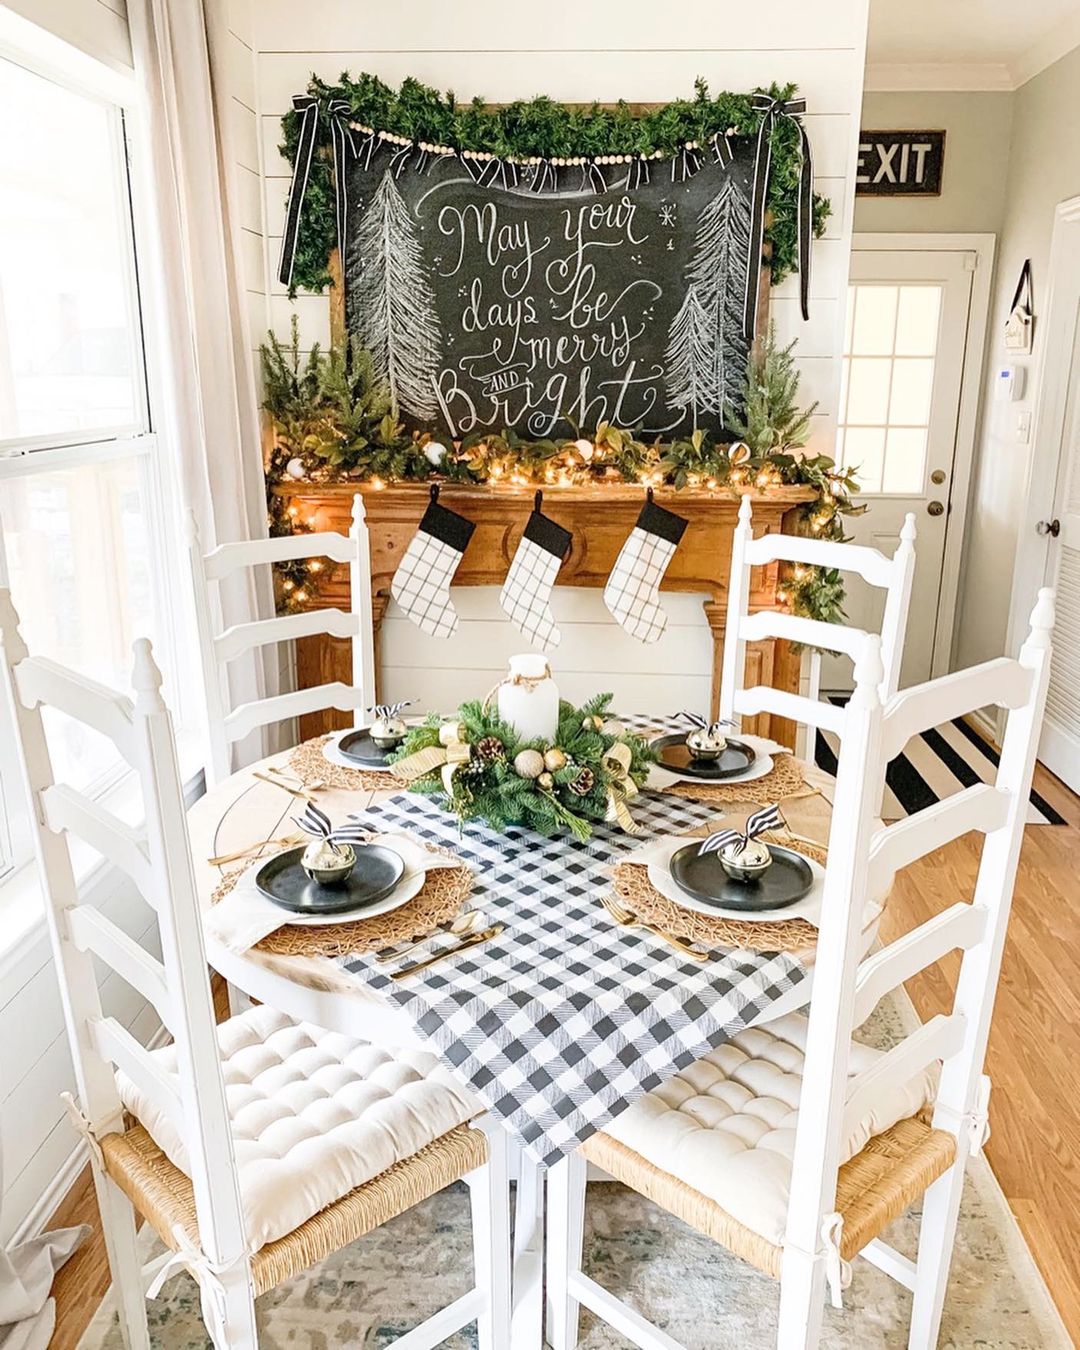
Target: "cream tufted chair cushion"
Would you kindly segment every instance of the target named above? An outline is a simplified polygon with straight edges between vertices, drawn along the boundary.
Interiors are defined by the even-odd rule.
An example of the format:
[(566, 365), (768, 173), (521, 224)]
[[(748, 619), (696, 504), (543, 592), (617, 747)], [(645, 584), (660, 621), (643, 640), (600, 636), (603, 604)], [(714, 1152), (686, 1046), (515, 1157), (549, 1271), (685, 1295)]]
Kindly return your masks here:
[[(792, 1158), (803, 1071), (807, 1024), (805, 1016), (795, 1014), (737, 1034), (730, 1041), (628, 1107), (605, 1127), (605, 1133), (664, 1171), (715, 1202), (726, 1213), (777, 1247), (783, 1243), (787, 1215)], [(938, 1071), (933, 1067), (903, 1085), (884, 1089), (878, 1102), (842, 1146), (841, 1164), (857, 1154), (871, 1137), (916, 1114), (934, 1096)], [(850, 1063), (852, 1077), (872, 1065), (883, 1052), (853, 1042)]]
[[(241, 1194), (252, 1251), (283, 1236), (338, 1199), (481, 1112), (483, 1107), (442, 1068), (433, 1054), (421, 1051), (389, 1052), (359, 1040), (294, 1021), (271, 1008), (260, 1005), (218, 1026), (218, 1035)], [(176, 1167), (190, 1175), (187, 1148), (164, 1111), (121, 1073), (116, 1074), (122, 1101)], [(163, 1069), (175, 1075), (177, 1056), (171, 1045), (154, 1052)]]

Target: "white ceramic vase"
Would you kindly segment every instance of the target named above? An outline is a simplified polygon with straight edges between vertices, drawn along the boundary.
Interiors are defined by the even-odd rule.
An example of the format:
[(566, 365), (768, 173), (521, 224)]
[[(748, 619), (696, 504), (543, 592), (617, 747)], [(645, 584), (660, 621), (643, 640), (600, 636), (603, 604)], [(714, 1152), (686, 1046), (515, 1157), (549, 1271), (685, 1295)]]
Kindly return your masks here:
[(509, 676), (499, 687), (497, 693), (497, 707), (500, 718), (514, 728), (520, 738), (525, 741), (538, 740), (549, 746), (553, 743), (558, 726), (559, 704), (559, 691), (552, 677), (546, 657), (541, 654), (530, 653), (511, 657), (509, 661)]

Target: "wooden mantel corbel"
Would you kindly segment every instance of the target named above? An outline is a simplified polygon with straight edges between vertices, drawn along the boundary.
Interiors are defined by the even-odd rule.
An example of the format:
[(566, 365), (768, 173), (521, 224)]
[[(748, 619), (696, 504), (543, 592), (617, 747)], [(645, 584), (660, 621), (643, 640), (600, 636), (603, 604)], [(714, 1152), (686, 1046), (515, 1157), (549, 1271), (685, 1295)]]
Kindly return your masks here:
[[(427, 505), (429, 484), (405, 482), (386, 485), (279, 483), (273, 489), (303, 524), (313, 529), (348, 533), (353, 494), (363, 492), (370, 538), (376, 666), (379, 671), (379, 634), (390, 596), (390, 581)], [(736, 526), (739, 497), (720, 492), (657, 489), (656, 499), (690, 521), (661, 589), (707, 595), (703, 608), (713, 637), (712, 711), (717, 709), (733, 530)], [(570, 552), (557, 584), (601, 589), (644, 501), (643, 488), (632, 484), (608, 483), (545, 490), (544, 511), (573, 534)], [(455, 586), (502, 585), (531, 508), (534, 487), (441, 484), (440, 502), (473, 520), (477, 527), (454, 581)], [(350, 644), (326, 636), (300, 640), (296, 666), (301, 687), (329, 680), (351, 678)], [(798, 662), (785, 643), (769, 641), (748, 645), (748, 681), (794, 690), (798, 681)], [(793, 528), (797, 507), (815, 496), (810, 488), (788, 487), (752, 494), (755, 535)], [(334, 567), (319, 575), (309, 607), (349, 606), (347, 569)], [(752, 582), (751, 607), (758, 610), (778, 606), (779, 566), (757, 569)], [(793, 745), (792, 724), (761, 718), (752, 729)], [(316, 735), (346, 722), (338, 713), (317, 714), (302, 727), (304, 735)]]

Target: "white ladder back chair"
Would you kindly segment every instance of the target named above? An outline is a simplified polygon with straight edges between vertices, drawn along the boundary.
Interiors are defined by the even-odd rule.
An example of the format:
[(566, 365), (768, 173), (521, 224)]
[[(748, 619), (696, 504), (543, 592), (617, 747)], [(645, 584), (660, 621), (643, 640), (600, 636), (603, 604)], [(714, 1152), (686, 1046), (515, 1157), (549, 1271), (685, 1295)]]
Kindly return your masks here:
[[(677, 1346), (579, 1271), (585, 1158), (601, 1166), (781, 1280), (778, 1344), (784, 1350), (807, 1350), (820, 1344), (825, 1286), (838, 1304), (850, 1261), (859, 1253), (915, 1293), (908, 1345), (914, 1350), (932, 1350), (937, 1341), (967, 1159), (986, 1139), (989, 1086), (983, 1067), (1049, 677), (1053, 596), (1044, 589), (1033, 611), (1029, 636), (1016, 660), (1000, 659), (881, 699), (884, 674), (878, 635), (866, 635), (855, 668), (856, 690), (846, 706), (825, 712), (840, 736), (839, 762), (809, 1017), (802, 1020), (801, 1079), (781, 1235), (764, 1239), (730, 1200), (739, 1179), (728, 1179), (727, 1210), (700, 1174), (687, 1180), (672, 1159), (672, 1129), (653, 1135), (667, 1147), (648, 1155), (648, 1114), (626, 1128), (636, 1104), (552, 1175), (550, 1274), (556, 1350), (576, 1346), (577, 1304), (583, 1302), (647, 1350), (678, 1350)], [(992, 703), (1009, 714), (995, 783), (976, 785), (890, 826), (875, 820), (886, 765), (912, 735)], [(898, 870), (975, 829), (985, 837), (972, 899), (955, 904), (876, 953), (863, 958), (864, 907), (868, 896), (880, 894)], [(852, 1044), (852, 1034), (885, 994), (957, 949), (963, 954), (952, 1012), (932, 1018), (882, 1054)], [(916, 1263), (881, 1242), (880, 1232), (922, 1194), (925, 1198)], [(742, 1204), (767, 1203), (751, 1173)], [(784, 1044), (787, 1066), (797, 1037)]]
[(734, 535), (722, 667), (719, 716), (733, 722), (762, 709), (748, 706), (744, 691), (747, 642), (769, 637), (787, 638), (810, 649), (809, 697), (816, 700), (819, 692), (821, 651), (841, 651), (855, 661), (861, 649), (863, 630), (840, 624), (824, 623), (777, 611), (750, 612), (752, 567), (778, 562), (824, 567), (858, 575), (869, 585), (886, 593), (880, 637), (884, 670), (882, 696), (887, 699), (898, 687), (914, 572), (916, 528), (914, 514), (907, 514), (895, 554), (890, 558), (873, 548), (781, 533), (768, 533), (754, 539), (750, 496), (743, 496)]
[[(79, 1096), (68, 1108), (88, 1147), (126, 1350), (150, 1350), (145, 1308), (146, 1286), (136, 1249), (135, 1211), (141, 1212), (174, 1254), (159, 1267), (150, 1295), (181, 1265), (199, 1282), (203, 1315), (216, 1350), (257, 1350), (254, 1298), (455, 1181), (466, 1180), (471, 1192), (476, 1281), (473, 1288), (398, 1340), (404, 1350), (428, 1350), (476, 1320), (481, 1350), (509, 1350), (509, 1222), (505, 1132), (479, 1116), (479, 1103), (443, 1075), (434, 1056), (423, 1052), (389, 1053), (362, 1041), (322, 1031), (263, 1006), (216, 1026), (171, 722), (148, 641), (135, 643), (134, 702), (48, 660), (28, 656), (8, 590), (0, 589), (0, 666), (17, 733)], [(54, 780), (41, 712), (48, 705), (107, 736), (136, 775), (142, 794), (146, 825), (134, 830), (87, 795)], [(130, 877), (157, 918), (161, 960), (133, 940), (78, 889), (65, 836), (78, 837)], [(95, 961), (119, 976), (154, 1007), (173, 1044), (150, 1051), (102, 1009)]]
[[(134, 702), (47, 659), (28, 656), (8, 590), (0, 590), (0, 624), (5, 672), (32, 812), (34, 841), (46, 896), (46, 911), (69, 1031), (84, 1131), (95, 1158), (94, 1176), (111, 1269), (121, 1302), (121, 1324), (146, 1325), (131, 1206), (101, 1167), (98, 1140), (124, 1132), (123, 1109), (114, 1069), (120, 1069), (145, 1096), (154, 1098), (186, 1145), (199, 1232), (206, 1261), (222, 1268), (241, 1260), (247, 1249), (198, 908), (170, 716), (160, 696), (161, 677), (146, 639), (135, 643)], [(90, 797), (54, 779), (41, 713), (44, 706), (55, 708), (104, 735), (138, 776), (145, 811), (146, 827), (135, 831)], [(129, 876), (156, 915), (162, 955), (159, 962), (94, 905), (80, 899), (65, 835), (77, 836)], [(145, 998), (175, 1041), (178, 1086), (122, 1024), (102, 1011), (94, 965), (95, 957)]]
[[(816, 1345), (824, 1266), (805, 1255), (815, 1250), (836, 1193), (836, 1143), (880, 1094), (927, 1068), (941, 1064), (926, 1155), (936, 1147), (939, 1159), (926, 1189), (917, 1264), (877, 1241), (863, 1253), (915, 1293), (909, 1346), (929, 1350), (937, 1344), (967, 1158), (981, 1149), (988, 1132), (989, 1083), (983, 1068), (1021, 848), (1049, 678), (1054, 607), (1052, 590), (1042, 589), (1033, 610), (1028, 637), (1016, 659), (1002, 658), (895, 694), (882, 709), (869, 707), (861, 714), (874, 770), (861, 784), (852, 772), (842, 790), (838, 779), (835, 813), (851, 812), (856, 868), (848, 895), (826, 884), (806, 1054), (806, 1081), (814, 1095), (803, 1103), (795, 1146), (781, 1309), (781, 1345)], [(970, 787), (894, 824), (871, 829), (877, 787), (891, 758), (916, 734), (989, 705), (1003, 708), (1008, 716), (995, 782)], [(972, 899), (959, 901), (873, 955), (859, 961), (857, 916), (868, 889), (886, 883), (897, 871), (974, 830), (984, 837)], [(963, 953), (952, 1011), (921, 1025), (862, 1074), (847, 1075), (852, 1032), (886, 994), (957, 949)], [(798, 1328), (810, 1326), (805, 1342)]]
[[(351, 529), (347, 536), (327, 531), (224, 544), (204, 555), (194, 514), (187, 513), (187, 534), (207, 710), (212, 780), (219, 781), (232, 771), (232, 746), (253, 731), (280, 721), (331, 708), (354, 713), (358, 725), (364, 710), (375, 703), (374, 632), (372, 610), (370, 544), (362, 495), (357, 493), (353, 500)], [(212, 588), (243, 569), (324, 557), (349, 567), (351, 603), (349, 612), (331, 607), (234, 625), (221, 632), (214, 616), (218, 610)], [(337, 681), (234, 705), (229, 690), (229, 663), (240, 656), (274, 644), (322, 634), (351, 641), (353, 662), (352, 685)]]

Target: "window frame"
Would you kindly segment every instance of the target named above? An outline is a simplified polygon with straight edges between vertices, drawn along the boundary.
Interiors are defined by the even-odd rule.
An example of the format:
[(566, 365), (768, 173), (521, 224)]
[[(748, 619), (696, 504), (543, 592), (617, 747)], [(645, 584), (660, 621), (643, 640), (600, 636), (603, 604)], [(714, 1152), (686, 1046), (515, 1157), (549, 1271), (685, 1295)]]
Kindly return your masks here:
[[(132, 355), (139, 373), (134, 382), (137, 421), (131, 424), (26, 437), (0, 438), (0, 491), (7, 480), (126, 459), (135, 460), (147, 534), (152, 543), (150, 562), (159, 659), (171, 687), (172, 709), (182, 745), (189, 748), (184, 778), (191, 785), (198, 777), (200, 738), (191, 734), (202, 721), (181, 661), (190, 602), (181, 552), (178, 470), (172, 448), (158, 430), (166, 391), (161, 345), (151, 310), (162, 294), (151, 273), (156, 261), (148, 161), (149, 150), (142, 117), (142, 94), (133, 70), (114, 70), (0, 7), (0, 62), (9, 61), (50, 82), (105, 106), (110, 116), (118, 193), (117, 212), (125, 248), (125, 304), (134, 336)], [(30, 893), (40, 898), (40, 887), (33, 883), (28, 804), (14, 753), (15, 734), (5, 702), (0, 703), (0, 913), (24, 905)], [(121, 763), (104, 771), (86, 790), (105, 804), (126, 797), (133, 772)], [(3, 534), (0, 523), (0, 584), (7, 584)], [(42, 909), (28, 927), (35, 930), (45, 917)]]

